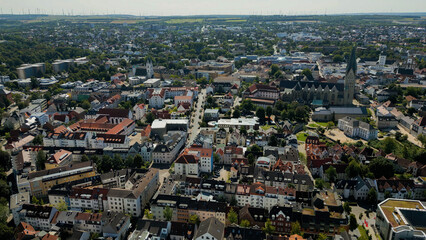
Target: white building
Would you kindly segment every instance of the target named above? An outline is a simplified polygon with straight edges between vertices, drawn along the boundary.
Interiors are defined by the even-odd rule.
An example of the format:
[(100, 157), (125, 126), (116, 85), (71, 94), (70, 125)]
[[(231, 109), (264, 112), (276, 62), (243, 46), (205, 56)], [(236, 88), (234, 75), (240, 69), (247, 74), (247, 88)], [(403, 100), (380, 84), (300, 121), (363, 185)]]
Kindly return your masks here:
[(358, 138), (358, 137), (368, 141), (368, 140), (377, 139), (378, 130), (369, 124), (352, 118), (350, 117), (345, 117), (338, 120), (338, 128), (343, 131), (346, 135), (352, 138)]
[(17, 226), (19, 223), (20, 218), (19, 217), (19, 212), (24, 204), (30, 204), (30, 193), (28, 192), (24, 192), (22, 193), (14, 194), (10, 196), (10, 204), (9, 206), (13, 216), (15, 225)]

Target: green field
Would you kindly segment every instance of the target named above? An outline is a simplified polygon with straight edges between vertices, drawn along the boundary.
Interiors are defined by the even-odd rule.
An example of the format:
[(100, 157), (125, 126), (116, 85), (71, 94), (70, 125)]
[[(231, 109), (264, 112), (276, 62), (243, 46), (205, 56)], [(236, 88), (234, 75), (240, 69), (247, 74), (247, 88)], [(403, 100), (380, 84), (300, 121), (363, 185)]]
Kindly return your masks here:
[(176, 19), (172, 19), (165, 21), (166, 23), (171, 24), (175, 24), (192, 23), (203, 22), (204, 20), (205, 19), (197, 18), (181, 18), (183, 19), (178, 18)]

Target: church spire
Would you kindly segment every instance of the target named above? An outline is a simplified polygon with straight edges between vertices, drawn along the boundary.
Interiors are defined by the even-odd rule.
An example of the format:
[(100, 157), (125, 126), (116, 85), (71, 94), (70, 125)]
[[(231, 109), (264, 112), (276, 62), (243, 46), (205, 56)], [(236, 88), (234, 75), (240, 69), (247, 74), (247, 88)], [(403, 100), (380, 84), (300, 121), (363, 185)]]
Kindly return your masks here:
[(346, 75), (347, 75), (352, 69), (354, 73), (356, 76), (357, 70), (357, 66), (356, 55), (355, 50), (356, 52), (356, 46), (353, 46), (351, 54), (349, 60), (347, 64)]

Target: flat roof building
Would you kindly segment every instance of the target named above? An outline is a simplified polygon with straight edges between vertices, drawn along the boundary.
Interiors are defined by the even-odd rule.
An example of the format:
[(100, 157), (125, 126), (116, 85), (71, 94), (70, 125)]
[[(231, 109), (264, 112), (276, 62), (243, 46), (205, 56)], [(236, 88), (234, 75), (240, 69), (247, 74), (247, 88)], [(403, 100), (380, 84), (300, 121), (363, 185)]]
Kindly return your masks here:
[(390, 198), (378, 204), (376, 222), (376, 226), (383, 240), (384, 239), (390, 240), (405, 239), (426, 239), (426, 208), (423, 203), (417, 200), (394, 199)]

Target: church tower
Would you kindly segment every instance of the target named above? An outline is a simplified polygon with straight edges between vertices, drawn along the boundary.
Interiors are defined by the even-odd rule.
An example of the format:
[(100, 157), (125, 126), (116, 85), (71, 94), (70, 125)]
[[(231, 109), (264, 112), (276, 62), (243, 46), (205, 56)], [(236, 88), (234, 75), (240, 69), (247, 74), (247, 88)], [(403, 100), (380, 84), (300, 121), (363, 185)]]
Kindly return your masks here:
[(149, 79), (150, 79), (154, 77), (154, 73), (152, 61), (150, 57), (148, 57), (146, 64), (146, 78)]
[(356, 47), (354, 46), (352, 50), (350, 58), (347, 65), (346, 74), (344, 80), (344, 105), (352, 105), (353, 99), (354, 99), (355, 83), (357, 68), (356, 56), (355, 53)]

